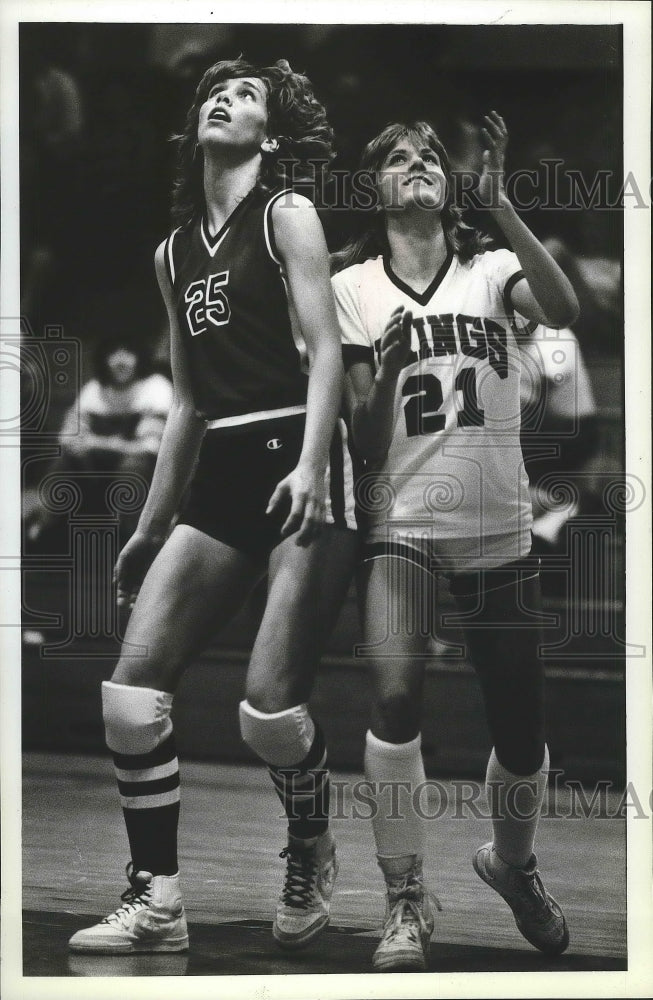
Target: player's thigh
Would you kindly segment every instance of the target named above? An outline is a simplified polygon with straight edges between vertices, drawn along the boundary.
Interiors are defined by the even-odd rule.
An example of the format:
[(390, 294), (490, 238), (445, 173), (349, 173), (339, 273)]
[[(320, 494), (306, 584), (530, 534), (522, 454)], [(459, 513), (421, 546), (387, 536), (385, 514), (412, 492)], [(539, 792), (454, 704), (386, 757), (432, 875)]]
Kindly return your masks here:
[(499, 758), (508, 769), (520, 774), (532, 774), (541, 764), (545, 734), (545, 685), (544, 670), (539, 651), (541, 637), (539, 580), (535, 577), (509, 586), (456, 600), (466, 619), (464, 633), (470, 657), (481, 682), (488, 727)]
[(368, 653), (381, 660), (392, 658), (420, 656), (428, 647), (433, 627), (436, 594), (434, 576), (426, 569), (407, 559), (389, 556), (381, 556), (364, 562), (357, 578), (365, 643)]
[(183, 671), (213, 636), (228, 623), (241, 606), (260, 572), (250, 558), (190, 526), (178, 525), (154, 561), (144, 581), (129, 621), (120, 658), (112, 679), (118, 683), (174, 690)]
[(279, 711), (306, 700), (310, 694), (315, 670), (345, 597), (355, 569), (358, 551), (358, 540), (355, 532), (326, 526), (320, 536), (307, 546), (298, 546), (293, 536), (286, 539), (275, 548), (270, 556), (266, 607), (252, 652), (247, 678), (246, 695), (252, 705), (262, 711)]
[(540, 582), (537, 575), (526, 577), (516, 574), (509, 584), (494, 588), (491, 574), (479, 575), (477, 588), (463, 595), (455, 594), (454, 599), (461, 615), (459, 621), (464, 631), (470, 657), (477, 671), (483, 676), (506, 674), (510, 677), (514, 672), (516, 683), (520, 677), (539, 678), (543, 672), (539, 651), (541, 642), (542, 606)]

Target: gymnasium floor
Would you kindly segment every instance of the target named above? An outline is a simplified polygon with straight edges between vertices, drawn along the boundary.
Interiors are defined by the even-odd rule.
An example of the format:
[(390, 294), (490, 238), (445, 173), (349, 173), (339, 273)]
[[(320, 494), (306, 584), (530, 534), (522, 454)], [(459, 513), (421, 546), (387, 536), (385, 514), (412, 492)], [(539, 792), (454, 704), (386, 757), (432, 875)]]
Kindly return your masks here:
[[(113, 957), (70, 955), (65, 944), (72, 932), (114, 909), (125, 885), (126, 842), (109, 757), (27, 753), (23, 765), (23, 973), (24, 977), (284, 976), (300, 974), (367, 974), (381, 923), (384, 899), (374, 857), (370, 820), (352, 817), (354, 785), (361, 775), (334, 772), (333, 827), (338, 842), (341, 867), (333, 903), (331, 927), (313, 947), (292, 957), (279, 951), (270, 936), (270, 920), (282, 880), (284, 863), (277, 856), (285, 841), (278, 803), (262, 767), (182, 761), (182, 806), (180, 852), (184, 896), (190, 924), (191, 949), (185, 955)], [(428, 799), (428, 813), (443, 813), (434, 823), (425, 867), (429, 884), (441, 902), (430, 958), (430, 973), (489, 972), (616, 972), (627, 968), (626, 927), (625, 821), (615, 816), (619, 793), (609, 793), (603, 817), (582, 817), (564, 789), (557, 791), (556, 811), (567, 818), (542, 817), (538, 838), (540, 867), (549, 889), (565, 908), (572, 939), (566, 955), (553, 960), (540, 955), (521, 938), (505, 903), (476, 877), (470, 862), (475, 847), (489, 838), (486, 818), (460, 817), (463, 801), (479, 792), (478, 782), (440, 781)], [(430, 993), (409, 992), (405, 995), (441, 995), (444, 980), (434, 980)]]

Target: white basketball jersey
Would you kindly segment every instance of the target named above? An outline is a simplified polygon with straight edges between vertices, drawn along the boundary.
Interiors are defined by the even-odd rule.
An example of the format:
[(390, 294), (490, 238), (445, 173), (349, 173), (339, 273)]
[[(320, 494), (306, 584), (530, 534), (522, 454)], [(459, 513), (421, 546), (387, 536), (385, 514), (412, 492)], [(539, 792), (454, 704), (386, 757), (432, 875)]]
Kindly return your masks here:
[(394, 402), (394, 431), (387, 457), (374, 480), (362, 481), (358, 496), (373, 525), (386, 523), (394, 529), (417, 525), (430, 529), (433, 537), (452, 538), (483, 537), (516, 533), (523, 538), (530, 530), (532, 518), (528, 486), (520, 445), (520, 356), (504, 303), (512, 287), (522, 276), (517, 255), (505, 249), (481, 253), (465, 264), (451, 254), (424, 293), (418, 294), (395, 276), (382, 256), (348, 268), (334, 276), (333, 285), (343, 337), (345, 359), (371, 359), (378, 370), (380, 341), (390, 315), (399, 304), (413, 312), (412, 353), (398, 380)]

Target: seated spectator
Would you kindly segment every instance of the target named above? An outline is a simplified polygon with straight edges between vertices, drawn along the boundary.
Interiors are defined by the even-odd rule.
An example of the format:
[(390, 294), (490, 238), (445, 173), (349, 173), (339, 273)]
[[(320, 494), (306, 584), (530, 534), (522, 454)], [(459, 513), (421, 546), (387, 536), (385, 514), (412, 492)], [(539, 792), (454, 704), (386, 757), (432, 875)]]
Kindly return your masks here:
[[(94, 376), (83, 385), (78, 398), (65, 415), (59, 437), (61, 452), (48, 474), (86, 472), (136, 474), (149, 486), (172, 397), (172, 383), (162, 374), (149, 374), (143, 349), (128, 338), (117, 336), (98, 345), (94, 353)], [(38, 504), (31, 513), (27, 537), (34, 543), (54, 522), (57, 517)], [(92, 476), (83, 492), (85, 510), (97, 503)], [(133, 519), (131, 515), (123, 519), (123, 530), (128, 536), (134, 528)]]

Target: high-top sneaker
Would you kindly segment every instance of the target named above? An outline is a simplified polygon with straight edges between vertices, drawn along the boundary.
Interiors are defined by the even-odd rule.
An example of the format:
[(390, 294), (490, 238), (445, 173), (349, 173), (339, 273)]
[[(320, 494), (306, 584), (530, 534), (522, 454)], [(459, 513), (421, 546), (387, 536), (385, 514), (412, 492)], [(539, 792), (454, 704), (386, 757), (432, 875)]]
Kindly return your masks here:
[(290, 837), (288, 845), (279, 856), (285, 858), (287, 865), (284, 884), (273, 924), (273, 935), (280, 947), (288, 949), (298, 949), (307, 945), (328, 925), (331, 899), (338, 870), (338, 864), (335, 853), (335, 845), (331, 834), (328, 830), (323, 834), (309, 840), (300, 840)]
[(410, 870), (398, 875), (393, 875), (384, 870), (387, 889), (386, 916), (381, 940), (373, 956), (373, 967), (380, 971), (411, 970), (423, 970), (427, 968), (430, 940), (434, 927), (434, 922), (430, 899), (424, 888), (421, 862), (415, 855)]
[(569, 942), (569, 934), (565, 918), (559, 905), (545, 889), (537, 867), (537, 860), (534, 854), (524, 868), (514, 867), (501, 859), (490, 842), (478, 849), (473, 860), (474, 869), (482, 879), (504, 898), (512, 910), (518, 929), (530, 944), (547, 954), (558, 955), (565, 951)]
[(126, 954), (144, 952), (176, 952), (188, 949), (188, 938), (187, 925), (179, 887), (179, 876), (154, 875), (145, 871), (135, 872), (131, 862), (127, 867), (127, 876), (131, 886), (121, 895), (122, 905), (99, 923), (76, 932), (68, 943), (72, 951), (111, 954)]

